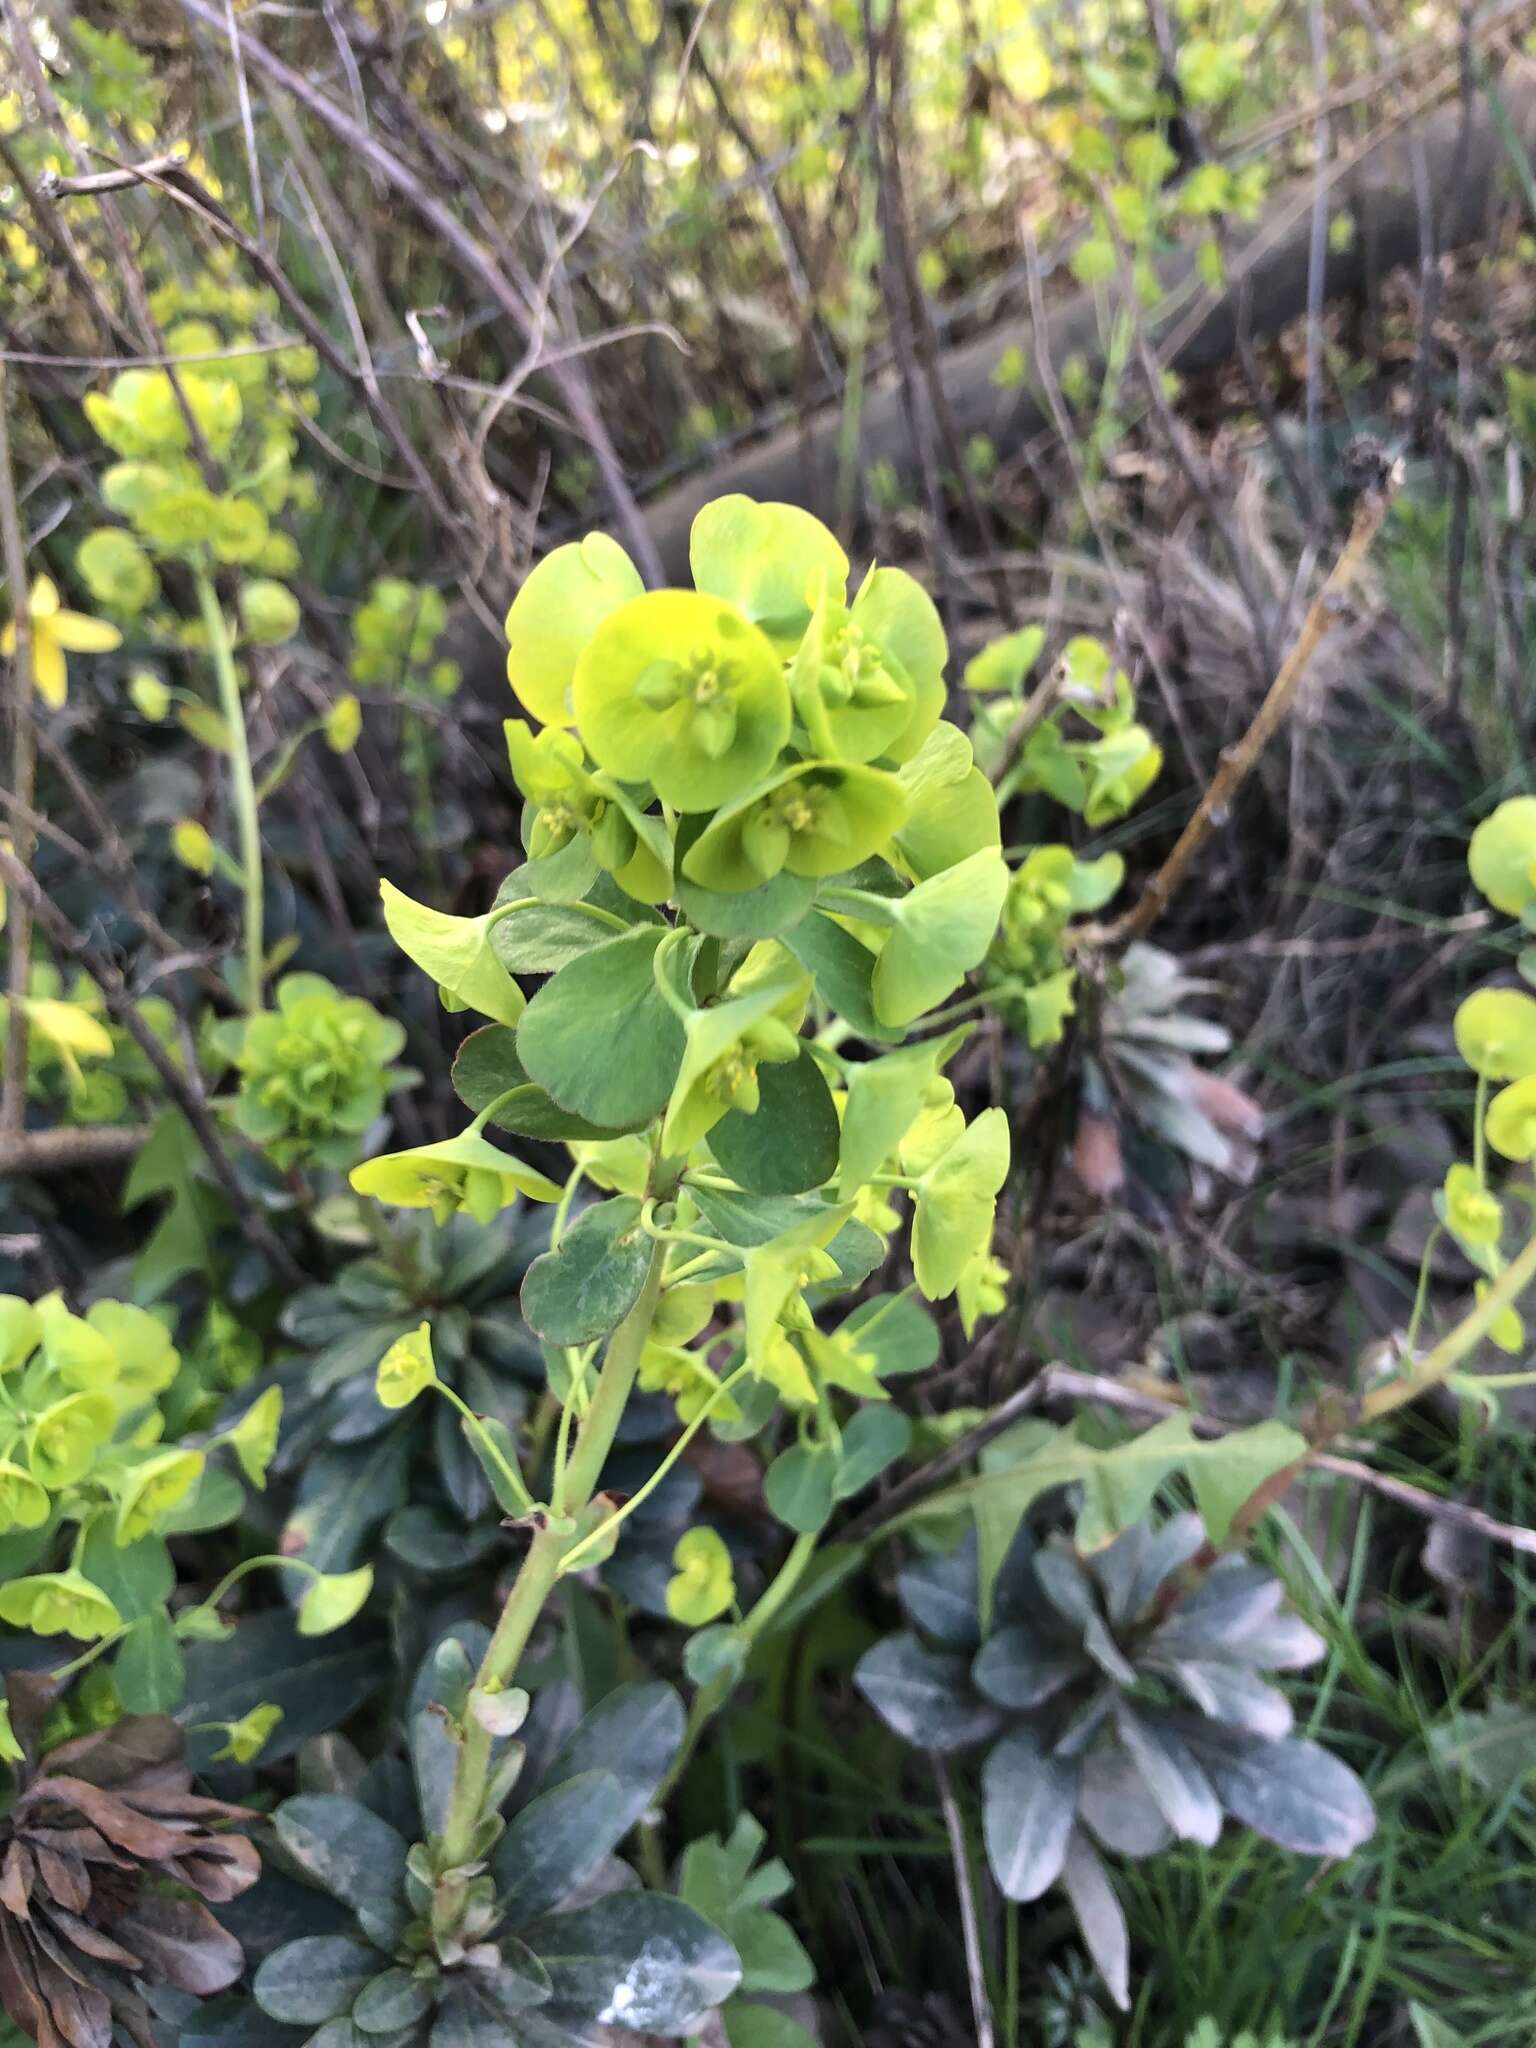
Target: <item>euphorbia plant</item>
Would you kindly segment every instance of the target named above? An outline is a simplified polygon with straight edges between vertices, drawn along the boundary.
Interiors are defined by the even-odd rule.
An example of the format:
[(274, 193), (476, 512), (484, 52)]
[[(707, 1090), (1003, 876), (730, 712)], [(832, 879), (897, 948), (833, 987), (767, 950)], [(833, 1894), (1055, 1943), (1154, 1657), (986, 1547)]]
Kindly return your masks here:
[[(482, 1873), (503, 1830), (505, 1701), (543, 1603), (562, 1576), (601, 1563), (623, 1539), (624, 1525), (706, 1423), (762, 1431), (781, 1410), (786, 1443), (767, 1469), (767, 1501), (798, 1539), (754, 1608), (690, 1641), (696, 1729), (803, 1572), (833, 1507), (905, 1451), (910, 1433), (881, 1380), (932, 1362), (935, 1332), (910, 1291), (866, 1302), (833, 1324), (823, 1307), (883, 1265), (911, 1200), (914, 1290), (932, 1300), (958, 1294), (967, 1322), (999, 1299), (991, 1229), (1010, 1154), (1002, 1111), (967, 1118), (943, 1072), (965, 1030), (915, 1036), (986, 955), (1007, 887), (995, 800), (962, 732), (942, 719), (946, 641), (933, 604), (902, 570), (877, 568), (851, 593), (848, 560), (828, 530), (799, 510), (734, 498), (706, 507), (691, 536), (695, 590), (647, 593), (621, 549), (600, 535), (555, 551), (528, 578), (508, 616), (511, 685), (542, 731), (516, 718), (506, 728), (528, 855), (481, 918), (446, 917), (386, 885), (386, 919), (399, 945), (438, 982), (445, 1005), (491, 1018), (460, 1049), (454, 1081), (476, 1118), (460, 1136), (365, 1163), (352, 1185), (384, 1202), (486, 1220), (521, 1195), (556, 1204), (551, 1249), (528, 1269), (522, 1311), (545, 1346), (549, 1384), (548, 1456), (523, 1454), (506, 1428), (461, 1410), (467, 1438), (529, 1547), (452, 1729), (452, 1788), (416, 1867), (435, 1889), (434, 1926), (452, 1934), (456, 1913), (485, 1918)], [(605, 1468), (636, 1387), (673, 1398), (682, 1430), (653, 1473), (620, 1502), (604, 1490)], [(735, 1601), (728, 1558), (680, 1545), (669, 1606), (684, 1621), (710, 1621)], [(428, 1324), (395, 1344), (379, 1370), (379, 1397), (393, 1408), (441, 1388)], [(569, 1144), (573, 1163), (562, 1184), (497, 1145), (491, 1131)]]

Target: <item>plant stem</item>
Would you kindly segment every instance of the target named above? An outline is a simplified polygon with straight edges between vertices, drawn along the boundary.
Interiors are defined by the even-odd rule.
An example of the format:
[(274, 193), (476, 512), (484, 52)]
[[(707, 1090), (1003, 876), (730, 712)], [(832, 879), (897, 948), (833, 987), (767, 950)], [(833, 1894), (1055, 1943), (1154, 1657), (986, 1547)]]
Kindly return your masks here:
[[(566, 1540), (547, 1525), (536, 1532), (502, 1612), (474, 1683), (479, 1689), (493, 1679), (503, 1684), (516, 1668), (556, 1580)], [(466, 1716), (447, 1818), (441, 1840), (440, 1869), (449, 1870), (471, 1861), (491, 1758), (492, 1736), (472, 1713)]]
[[(666, 1247), (655, 1245), (640, 1297), (610, 1339), (593, 1398), (554, 1504), (561, 1517), (572, 1516), (588, 1505), (616, 1434), (654, 1318)], [(476, 1677), (475, 1689), (505, 1685), (513, 1676), (545, 1604), (556, 1585), (565, 1556), (581, 1538), (548, 1524), (538, 1529), (515, 1580)], [(466, 1716), (448, 1813), (439, 1847), (438, 1868), (448, 1871), (469, 1862), (474, 1854), (491, 1760), (492, 1737), (472, 1713)]]
[(262, 853), (257, 799), (244, 713), (227, 624), (214, 582), (206, 570), (199, 568), (193, 572), (217, 686), (221, 713), (228, 735), (232, 801), (235, 814), (243, 878), (246, 983), (244, 994), (246, 1011), (254, 1013), (261, 1008), (264, 959)]
[[(740, 1625), (739, 1632), (754, 1643), (764, 1632), (796, 1588), (817, 1547), (821, 1532), (799, 1534), (775, 1577)], [(699, 1688), (690, 1707), (682, 1744), (656, 1795), (655, 1805), (663, 1805), (689, 1763), (697, 1741), (729, 1693), (730, 1685), (715, 1681)]]
[(1403, 1406), (1445, 1378), (1469, 1354), (1507, 1307), (1511, 1307), (1536, 1277), (1536, 1237), (1532, 1238), (1492, 1283), (1483, 1298), (1419, 1362), (1413, 1371), (1372, 1388), (1359, 1403), (1358, 1418), (1370, 1422)]

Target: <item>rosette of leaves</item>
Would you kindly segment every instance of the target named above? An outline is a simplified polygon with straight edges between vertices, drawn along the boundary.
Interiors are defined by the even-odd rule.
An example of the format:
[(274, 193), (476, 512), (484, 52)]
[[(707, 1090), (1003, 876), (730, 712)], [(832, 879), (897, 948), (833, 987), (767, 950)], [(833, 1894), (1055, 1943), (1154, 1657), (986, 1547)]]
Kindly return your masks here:
[[(741, 1981), (737, 1952), (711, 1919), (681, 1899), (647, 1891), (616, 1853), (645, 1813), (682, 1743), (685, 1715), (676, 1694), (660, 1682), (620, 1686), (578, 1721), (572, 1688), (559, 1683), (542, 1691), (525, 1727), (528, 1695), (512, 1690), (486, 1695), (473, 1676), (486, 1634), (465, 1629), (442, 1642), (417, 1683), (409, 1708), (410, 1771), (370, 1770), (348, 1793), (305, 1794), (284, 1803), (273, 1818), (278, 1860), (328, 1896), (311, 1918), (333, 1928), (276, 1947), (257, 1971), (253, 1991), (274, 2039), (326, 2047), (339, 2038), (403, 2048), (583, 2048), (599, 2025), (637, 2034), (692, 2035)], [(429, 1846), (446, 1824), (455, 1753), (471, 1720), (491, 1734), (491, 1796), (470, 1860), (446, 1873), (434, 1868)]]
[(214, 1042), (237, 1066), (241, 1082), (233, 1113), (236, 1127), (283, 1170), (313, 1166), (345, 1167), (356, 1161), (363, 1136), (383, 1113), (388, 1094), (414, 1078), (408, 1071), (387, 1072), (404, 1048), (407, 1033), (398, 1020), (385, 1017), (363, 998), (346, 996), (321, 975), (300, 973), (286, 975), (276, 988), (276, 1008), (218, 1026)]
[(1264, 1113), (1248, 1093), (1196, 1061), (1226, 1052), (1233, 1042), (1226, 1027), (1186, 1009), (1190, 999), (1215, 993), (1216, 985), (1185, 973), (1175, 955), (1138, 942), (1109, 971), (1096, 1031), (1084, 1053), (1077, 1144), (1078, 1160), (1094, 1193), (1112, 1193), (1126, 1177), (1128, 1151), (1145, 1163), (1148, 1143), (1174, 1153), (1190, 1165), (1241, 1178), (1251, 1171), (1255, 1148), (1264, 1131)]
[(391, 1346), (431, 1318), (435, 1364), (440, 1378), (494, 1431), (515, 1431), (545, 1370), (541, 1349), (520, 1314), (517, 1289), (545, 1239), (535, 1216), (504, 1215), (484, 1229), (462, 1216), (437, 1229), (430, 1222), (398, 1236), (390, 1254), (357, 1258), (330, 1283), (303, 1290), (286, 1306), (280, 1328), (304, 1355), (301, 1370), (287, 1377), (290, 1422), (276, 1470), (297, 1480), (288, 1533), (303, 1555), (328, 1570), (348, 1569), (370, 1555), (380, 1525), (389, 1551), (414, 1569), (438, 1572), (469, 1568), (499, 1542), (492, 1487), (459, 1412), (444, 1401), (388, 1410), (375, 1399), (374, 1373)]
[(1374, 1830), (1373, 1805), (1355, 1773), (1319, 1745), (1292, 1733), (1293, 1709), (1267, 1674), (1305, 1667), (1323, 1654), (1323, 1640), (1286, 1606), (1282, 1583), (1246, 1559), (1225, 1556), (1187, 1585), (1181, 1577), (1205, 1542), (1200, 1517), (1181, 1513), (1157, 1526), (1141, 1522), (1089, 1557), (1021, 1528), (1005, 1557), (983, 1615), (975, 1545), (909, 1565), (898, 1580), (914, 1628), (885, 1639), (860, 1660), (855, 1683), (889, 1726), (907, 1741), (937, 1753), (986, 1746), (980, 1783), (989, 1867), (1005, 1897), (1028, 1902), (1060, 1883), (1106, 1985), (1122, 2009), (1128, 2005), (1128, 1935), (1105, 1856), (1146, 1857), (1178, 1839), (1211, 1846), (1229, 1816), (1295, 1853), (1340, 1858)]
[(244, 1809), (196, 1795), (182, 1755), (182, 1732), (169, 1718), (132, 1717), (43, 1751), (43, 1733), (52, 1705), (52, 1687), (32, 1677), (12, 1673), (7, 1685), (11, 1739), (0, 1751), (15, 1763), (14, 1794), (0, 1826), (0, 2003), (13, 2022), (43, 2048), (103, 2048), (125, 2035), (141, 2048), (156, 2048), (151, 1998), (159, 1985), (199, 1999), (225, 1990), (244, 1968), (241, 1945), (209, 1909), (237, 1898), (257, 1881), (261, 1865), (254, 1845), (233, 1829), (253, 1818)]

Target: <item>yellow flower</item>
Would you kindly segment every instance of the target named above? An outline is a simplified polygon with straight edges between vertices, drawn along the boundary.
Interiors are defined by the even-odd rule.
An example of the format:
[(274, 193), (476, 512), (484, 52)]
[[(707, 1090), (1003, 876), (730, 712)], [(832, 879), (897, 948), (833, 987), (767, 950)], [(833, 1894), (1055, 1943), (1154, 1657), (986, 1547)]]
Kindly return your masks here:
[[(121, 633), (108, 622), (61, 607), (57, 587), (49, 577), (40, 574), (32, 584), (29, 601), (32, 636), (32, 669), (36, 690), (50, 709), (59, 710), (66, 702), (67, 688), (66, 652), (108, 652), (121, 645)], [(14, 619), (0, 633), (0, 654), (14, 656), (17, 643)]]

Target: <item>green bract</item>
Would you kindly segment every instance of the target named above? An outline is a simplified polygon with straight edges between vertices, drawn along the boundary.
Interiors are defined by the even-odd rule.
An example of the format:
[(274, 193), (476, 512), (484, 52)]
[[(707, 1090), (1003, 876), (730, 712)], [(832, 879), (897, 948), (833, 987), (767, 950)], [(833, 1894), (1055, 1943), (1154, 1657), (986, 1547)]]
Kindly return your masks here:
[(1454, 1017), (1455, 1042), (1462, 1057), (1475, 1072), (1490, 1080), (1518, 1080), (1536, 1073), (1536, 998), (1516, 990), (1485, 989), (1474, 992), (1461, 1003)]
[(430, 1209), (439, 1224), (463, 1209), (483, 1224), (522, 1195), (542, 1201), (558, 1200), (560, 1189), (544, 1175), (472, 1131), (457, 1138), (375, 1158), (352, 1170), (349, 1180), (355, 1190), (391, 1206)]
[(133, 536), (117, 528), (101, 528), (87, 536), (77, 552), (76, 565), (93, 598), (101, 605), (124, 615), (136, 615), (155, 601), (159, 593), (159, 579), (150, 558)]
[(380, 883), (386, 926), (399, 948), (437, 982), (445, 1007), (456, 1010), (473, 1009), (502, 1023), (515, 1024), (525, 1008), (523, 994), (491, 949), (488, 936), (497, 917), (495, 911), (477, 919), (454, 916), (414, 901), (386, 880)]
[(783, 871), (813, 879), (838, 874), (857, 866), (884, 845), (906, 816), (906, 796), (896, 776), (879, 768), (808, 759), (791, 766), (718, 813), (683, 858), (684, 876), (716, 892), (741, 892), (757, 888)]
[(790, 737), (790, 696), (772, 643), (736, 609), (702, 593), (663, 591), (637, 597), (609, 615), (580, 652), (571, 688), (580, 734), (598, 764), (623, 782), (650, 784), (664, 801), (684, 810), (710, 810), (762, 778)]
[(1508, 799), (1475, 829), (1468, 849), (1468, 863), (1473, 883), (1494, 907), (1508, 915), (1522, 917), (1536, 900), (1536, 795)]
[(850, 566), (843, 549), (823, 524), (798, 506), (779, 503), (760, 503), (740, 494), (713, 501), (698, 513), (690, 531), (690, 567), (697, 589), (730, 602), (780, 645), (792, 646), (804, 633), (820, 600), (842, 606)]
[(44, 1637), (65, 1633), (79, 1640), (94, 1640), (119, 1629), (122, 1620), (112, 1601), (76, 1569), (16, 1579), (0, 1589), (0, 1620)]
[(596, 533), (556, 549), (534, 568), (520, 589), (507, 616), (508, 679), (520, 702), (543, 724), (563, 724), (572, 717), (569, 694), (579, 654), (608, 614), (643, 593), (644, 583), (621, 547), (605, 535)]

